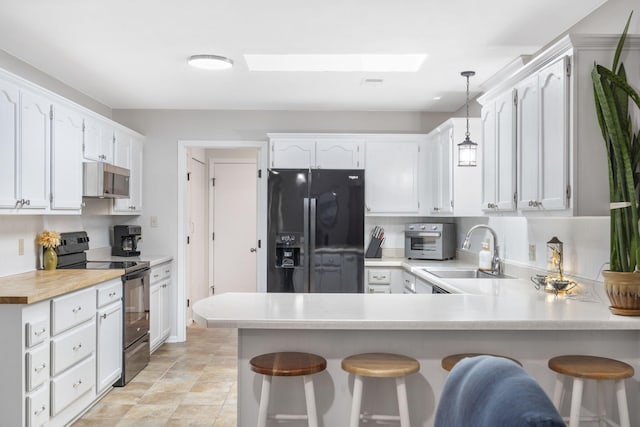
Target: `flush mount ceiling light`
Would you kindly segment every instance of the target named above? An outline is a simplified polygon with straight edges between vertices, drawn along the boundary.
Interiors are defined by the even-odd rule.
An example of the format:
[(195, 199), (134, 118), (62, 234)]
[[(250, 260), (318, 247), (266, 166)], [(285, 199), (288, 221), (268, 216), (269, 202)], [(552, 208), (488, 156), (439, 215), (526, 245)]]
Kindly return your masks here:
[(417, 72), (426, 58), (427, 54), (394, 54), (390, 55), (384, 54), (245, 54), (244, 57), (250, 71), (310, 72)]
[(230, 59), (222, 56), (214, 55), (202, 54), (194, 55), (189, 57), (187, 61), (190, 66), (197, 68), (209, 70), (221, 70), (231, 68), (233, 65), (233, 61)]
[(477, 166), (477, 146), (478, 144), (470, 140), (469, 123), (469, 77), (474, 76), (476, 72), (472, 71), (464, 71), (460, 74), (467, 79), (466, 93), (466, 136), (464, 141), (458, 145), (458, 166), (473, 167)]

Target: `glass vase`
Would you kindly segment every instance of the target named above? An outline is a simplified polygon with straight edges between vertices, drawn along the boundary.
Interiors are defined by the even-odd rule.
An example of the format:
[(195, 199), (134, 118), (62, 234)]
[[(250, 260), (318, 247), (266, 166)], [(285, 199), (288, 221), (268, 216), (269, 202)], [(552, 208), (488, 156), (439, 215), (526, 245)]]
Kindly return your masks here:
[(58, 258), (57, 254), (53, 248), (46, 248), (45, 250), (44, 248), (43, 259), (43, 265), (45, 270), (55, 270), (57, 266)]

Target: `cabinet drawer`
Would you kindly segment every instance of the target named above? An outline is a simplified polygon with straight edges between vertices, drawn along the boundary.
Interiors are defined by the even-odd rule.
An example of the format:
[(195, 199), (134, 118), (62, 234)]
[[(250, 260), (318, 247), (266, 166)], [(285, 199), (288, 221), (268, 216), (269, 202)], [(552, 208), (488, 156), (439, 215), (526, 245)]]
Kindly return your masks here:
[(96, 325), (94, 320), (86, 324), (76, 328), (51, 340), (51, 353), (52, 375), (56, 375), (95, 352), (96, 334)]
[(42, 319), (34, 322), (30, 322), (26, 324), (26, 346), (29, 348), (34, 346), (46, 340), (49, 336), (49, 324), (48, 319)]
[(171, 276), (171, 263), (165, 263), (151, 268), (150, 279), (151, 283), (155, 283)]
[(368, 284), (390, 284), (391, 276), (391, 272), (388, 270), (375, 270), (371, 269), (373, 270), (368, 270)]
[(51, 381), (51, 415), (55, 416), (66, 407), (87, 392), (91, 390), (95, 383), (95, 356), (87, 359), (68, 371)]
[(74, 326), (82, 323), (94, 316), (96, 305), (94, 289), (91, 288), (53, 299), (51, 303), (52, 315), (52, 335), (56, 335)]
[(97, 301), (98, 307), (103, 307), (109, 304), (122, 298), (122, 289), (123, 285), (121, 280), (112, 281), (97, 288)]
[(27, 427), (39, 427), (47, 424), (49, 420), (49, 390), (46, 385), (26, 397), (26, 413), (25, 422)]
[(367, 293), (374, 294), (389, 294), (391, 293), (390, 289), (390, 285), (382, 284), (370, 284), (368, 285), (367, 286)]
[(49, 345), (42, 345), (39, 349), (30, 351), (26, 353), (26, 391), (28, 392), (36, 388), (47, 381), (49, 377)]

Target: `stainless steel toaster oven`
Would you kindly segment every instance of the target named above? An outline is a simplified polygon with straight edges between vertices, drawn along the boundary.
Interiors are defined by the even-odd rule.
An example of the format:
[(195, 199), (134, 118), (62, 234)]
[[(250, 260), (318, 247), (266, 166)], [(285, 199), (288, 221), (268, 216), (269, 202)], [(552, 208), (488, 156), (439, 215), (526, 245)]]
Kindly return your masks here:
[(455, 258), (455, 251), (456, 233), (455, 224), (451, 223), (416, 223), (405, 225), (405, 257), (410, 259), (443, 260)]

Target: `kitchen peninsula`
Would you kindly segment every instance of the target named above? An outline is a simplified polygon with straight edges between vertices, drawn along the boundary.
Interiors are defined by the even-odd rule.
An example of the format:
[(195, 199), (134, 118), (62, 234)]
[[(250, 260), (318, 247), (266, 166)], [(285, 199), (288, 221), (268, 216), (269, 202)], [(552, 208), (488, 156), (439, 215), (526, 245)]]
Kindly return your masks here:
[[(488, 352), (513, 357), (521, 361), (526, 369), (550, 395), (556, 378), (547, 367), (548, 358), (561, 354), (591, 354), (617, 358), (631, 363), (638, 371), (640, 367), (640, 318), (613, 316), (604, 302), (559, 296), (535, 290), (530, 282), (517, 279), (457, 279), (449, 281), (453, 288), (482, 289), (478, 294), (258, 294), (224, 294), (206, 299), (194, 304), (194, 319), (205, 327), (238, 327), (238, 427), (255, 426), (260, 390), (260, 378), (249, 369), (249, 359), (258, 354), (279, 351), (306, 351), (319, 354), (327, 359), (327, 370), (315, 376), (318, 411), (323, 426), (346, 425), (350, 407), (353, 379), (339, 367), (343, 357), (364, 352), (391, 352), (404, 354), (418, 359), (422, 367), (419, 372), (407, 378), (411, 426), (431, 427), (447, 373), (440, 366), (441, 359), (448, 354), (468, 352)], [(271, 410), (275, 412), (304, 412), (302, 383), (290, 378), (277, 378), (273, 383)], [(374, 387), (365, 383), (363, 410), (391, 413), (398, 411), (392, 381), (377, 381)], [(628, 401), (633, 402), (639, 398), (638, 386), (628, 384)], [(640, 408), (630, 404), (632, 425), (640, 424)], [(585, 407), (593, 407), (594, 387), (586, 387)], [(637, 385), (639, 374), (630, 381)]]

